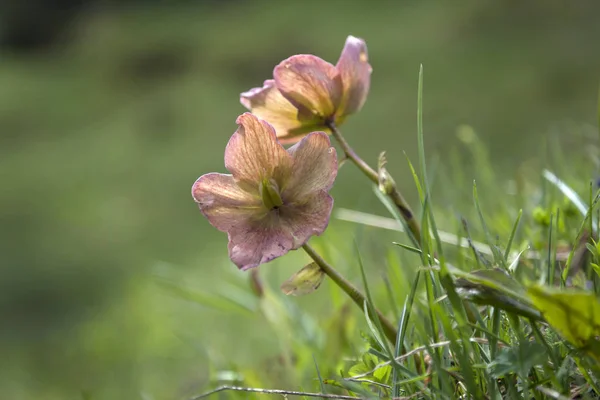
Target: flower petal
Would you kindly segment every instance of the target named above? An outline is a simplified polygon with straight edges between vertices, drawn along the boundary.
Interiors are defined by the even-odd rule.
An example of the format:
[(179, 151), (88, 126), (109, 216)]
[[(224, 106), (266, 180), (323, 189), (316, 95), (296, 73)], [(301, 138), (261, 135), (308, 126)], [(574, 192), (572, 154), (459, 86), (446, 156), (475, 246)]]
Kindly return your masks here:
[(267, 121), (275, 128), (277, 136), (282, 143), (294, 143), (301, 139), (308, 132), (314, 131), (321, 120), (312, 116), (303, 116), (299, 120), (298, 109), (284, 97), (276, 86), (273, 79), (265, 81), (263, 87), (254, 88), (240, 94), (240, 102), (255, 115), (260, 118)]
[(370, 77), (372, 69), (368, 61), (367, 47), (364, 40), (352, 36), (348, 36), (343, 50), (336, 66), (341, 75), (343, 84), (343, 96), (342, 103), (338, 111), (337, 115), (341, 116), (358, 112), (362, 107), (366, 99), (370, 86)]
[(341, 101), (343, 88), (340, 74), (333, 65), (313, 55), (295, 55), (281, 62), (274, 70), (274, 77), (276, 84), (282, 95), (298, 108), (300, 119), (315, 116), (325, 119), (333, 116)]
[(244, 113), (236, 119), (239, 127), (230, 139), (225, 151), (225, 166), (232, 174), (236, 181), (245, 191), (258, 192), (261, 181), (273, 178), (281, 188), (291, 174), (292, 158), (277, 140), (275, 131), (271, 125), (250, 113)]
[(200, 209), (203, 214), (215, 228), (225, 232), (235, 225), (248, 219), (259, 218), (267, 211), (262, 205), (260, 198), (241, 189), (236, 183), (233, 177), (230, 175), (215, 173), (210, 173), (202, 176), (195, 182), (192, 188), (192, 195), (194, 199), (198, 204)]
[(306, 201), (304, 204), (298, 204), (282, 207), (279, 211), (279, 215), (281, 220), (289, 229), (294, 240), (293, 250), (303, 246), (314, 234), (318, 236), (324, 232), (328, 225), (334, 201), (332, 197), (325, 191), (320, 191)]
[(229, 256), (233, 263), (237, 265), (239, 269), (244, 270), (256, 267), (261, 264), (266, 263), (289, 252), (294, 246), (294, 241), (290, 232), (283, 226), (278, 223), (279, 217), (276, 215), (270, 215), (260, 221), (256, 221), (238, 224), (229, 231)]
[(327, 191), (331, 188), (337, 175), (338, 168), (336, 151), (331, 145), (329, 138), (324, 132), (313, 132), (304, 138), (302, 141), (288, 149), (293, 159), (292, 175), (284, 189), (282, 195), (285, 202), (293, 203), (298, 201), (302, 202), (304, 198), (322, 190)]

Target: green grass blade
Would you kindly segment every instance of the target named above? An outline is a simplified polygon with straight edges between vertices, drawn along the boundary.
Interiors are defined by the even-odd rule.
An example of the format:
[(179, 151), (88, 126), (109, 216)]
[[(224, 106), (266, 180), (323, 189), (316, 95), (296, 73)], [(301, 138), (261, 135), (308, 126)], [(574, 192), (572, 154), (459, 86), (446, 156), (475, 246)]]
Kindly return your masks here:
[[(588, 212), (589, 208), (576, 192), (568, 185), (559, 178), (553, 173), (545, 168), (543, 171), (543, 176), (546, 180), (552, 184), (560, 191), (574, 204), (581, 214), (582, 216), (586, 217)], [(598, 227), (594, 220), (594, 222), (592, 226), (593, 228), (592, 232), (597, 233)]]
[(409, 156), (405, 153), (404, 153), (412, 176), (421, 202), (424, 200), (425, 195), (421, 184), (420, 179), (412, 163), (408, 157)]
[[(590, 207), (588, 221), (589, 223), (588, 230), (590, 234), (592, 239), (595, 237), (594, 230), (594, 224), (593, 211), (594, 207), (593, 196), (593, 184), (591, 181), (589, 184), (589, 201)], [(593, 279), (592, 273), (592, 269), (588, 267), (587, 272), (587, 278), (588, 280)]]
[[(461, 221), (466, 235), (466, 239), (468, 244), (469, 249), (471, 250), (475, 259), (477, 263), (477, 269), (481, 268), (482, 264), (487, 267), (492, 267), (491, 263), (487, 259), (478, 248), (474, 245), (474, 241), (472, 240), (468, 223), (463, 217)], [(487, 243), (486, 245), (490, 250), (490, 255), (494, 256), (493, 255), (491, 248)]]
[(320, 389), (321, 393), (325, 394), (327, 393), (325, 387), (320, 371), (318, 364), (314, 355), (313, 353), (313, 359), (315, 367), (320, 385)]
[[(382, 229), (400, 232), (405, 232), (401, 222), (395, 219), (359, 211), (343, 208), (338, 208), (333, 215), (337, 219), (367, 226), (370, 226)], [(474, 246), (480, 254), (492, 255), (491, 250), (487, 244), (474, 241), (460, 235), (455, 234), (440, 230), (435, 230), (434, 235), (437, 241), (436, 233), (439, 237), (441, 243), (472, 250)]]
[[(254, 298), (247, 296), (243, 293), (237, 298), (232, 295), (213, 294), (183, 286), (159, 277), (156, 280), (156, 284), (167, 293), (183, 300), (198, 304), (205, 307), (223, 312), (232, 312), (251, 315), (257, 310), (256, 300)], [(232, 286), (232, 290), (240, 291), (241, 290)]]
[(387, 208), (390, 213), (394, 218), (403, 228), (403, 232), (407, 234), (414, 246), (419, 247), (418, 238), (415, 238), (404, 219), (400, 214), (397, 207), (394, 204), (387, 196), (382, 193), (376, 185), (373, 185), (373, 190), (375, 194), (382, 204)]
[(513, 227), (507, 243), (504, 255), (504, 260), (508, 260), (511, 250), (513, 241), (519, 226), (523, 212), (523, 211), (524, 210), (520, 209), (517, 217), (513, 225)]
[[(498, 307), (494, 307), (492, 311), (492, 335), (489, 335), (488, 338), (490, 349), (490, 359), (495, 360), (497, 356), (498, 344), (497, 338), (499, 337), (501, 318), (501, 311)], [(490, 377), (488, 387), (489, 387), (490, 399), (495, 399), (498, 393), (500, 393), (500, 389), (497, 382), (494, 378)]]
[[(433, 311), (433, 307), (436, 297), (434, 286), (434, 279), (433, 272), (429, 270), (429, 273), (426, 273), (425, 282), (426, 292), (428, 304), (428, 309), (430, 320), (430, 326), (432, 337), (438, 337), (437, 323)], [(425, 233), (427, 228), (428, 231), (428, 224), (427, 211), (429, 203), (426, 197), (423, 207), (423, 215), (421, 219), (422, 232), (423, 236), (422, 241), (422, 248), (423, 250), (421, 254), (423, 266), (431, 265), (429, 249), (430, 241), (426, 240)], [(428, 234), (427, 237), (431, 237)]]
[[(468, 337), (466, 337), (466, 342), (463, 335), (462, 336), (463, 329), (459, 329), (459, 333), (455, 330), (449, 316), (444, 307), (437, 303), (434, 307), (444, 328), (445, 336), (450, 342), (450, 347), (456, 358), (455, 362), (462, 373), (468, 392), (472, 394), (475, 398), (481, 398), (481, 392), (475, 378), (475, 371), (473, 367), (473, 363), (469, 357), (469, 353), (474, 354), (471, 344)], [(448, 387), (447, 383), (444, 387)], [(442, 375), (447, 376), (447, 374)]]
[[(412, 285), (411, 290), (404, 303), (401, 316), (399, 320), (397, 341), (396, 339), (394, 353), (394, 358), (402, 355), (404, 343), (406, 339), (406, 334), (418, 286), (421, 271), (418, 270)], [(392, 378), (392, 394), (395, 398), (400, 396), (400, 386), (398, 385), (399, 377), (399, 371), (394, 367)]]
[(385, 350), (391, 360), (393, 358), (393, 354), (389, 346), (387, 341), (385, 340), (386, 336), (381, 323), (377, 314), (376, 310), (366, 276), (361, 254), (358, 245), (355, 240), (354, 243), (358, 261), (367, 300), (365, 306), (365, 315), (367, 315), (367, 322), (369, 322), (369, 315), (374, 322), (374, 326), (380, 338), (381, 344), (383, 349)]
[(421, 257), (423, 253), (423, 252), (421, 249), (411, 246), (401, 243), (397, 242), (393, 242), (391, 243), (402, 248), (409, 251), (419, 255)]
[(473, 197), (475, 205), (486, 239), (487, 243), (492, 251), (495, 264), (502, 266), (506, 270), (506, 262), (504, 258), (500, 253), (498, 249), (493, 242), (491, 234), (486, 224), (480, 204), (477, 190), (477, 186), (474, 180), (473, 185)]
[[(402, 314), (398, 328), (398, 334), (396, 340), (394, 351), (394, 359), (402, 354), (402, 350), (404, 346), (403, 343), (403, 338), (401, 333), (404, 316), (407, 312), (406, 307), (406, 300), (403, 309)], [(396, 398), (401, 395), (401, 387), (397, 383), (399, 380), (399, 373), (397, 368), (393, 368), (392, 375), (392, 397)]]
[(593, 209), (597, 204), (600, 197), (600, 192), (597, 193), (585, 215), (583, 220), (578, 231), (576, 238), (569, 253), (562, 275), (563, 281), (566, 281), (570, 270), (574, 254), (577, 249), (580, 240), (582, 236), (587, 225), (587, 220), (592, 217)]
[(400, 316), (400, 315), (393, 289), (390, 281), (389, 276), (385, 275), (383, 278), (384, 283), (387, 296), (390, 303), (390, 307), (393, 313), (396, 320), (399, 320)]
[(590, 374), (587, 367), (582, 360), (578, 357), (573, 357), (573, 359), (588, 384), (596, 393), (596, 395), (600, 395), (600, 388), (599, 381), (597, 380), (592, 376)]
[(548, 229), (548, 242), (547, 265), (547, 283), (550, 287), (553, 285), (554, 271), (552, 259), (553, 240), (552, 236), (554, 220), (554, 216), (551, 212), (550, 217), (550, 221)]
[(386, 354), (385, 359), (392, 359), (391, 354), (388, 350), (387, 345), (384, 334), (382, 329), (379, 329), (373, 321), (379, 320), (376, 314), (370, 305), (368, 301), (364, 301), (363, 310), (369, 330), (370, 330), (373, 337), (381, 349), (386, 350), (387, 356)]
[(548, 353), (550, 358), (555, 366), (557, 366), (561, 364), (556, 350), (548, 343), (543, 334), (539, 328), (536, 321), (530, 320), (530, 324), (535, 338), (545, 347)]
[(419, 71), (418, 85), (417, 114), (417, 124), (418, 146), (419, 157), (421, 173), (421, 180), (424, 191), (425, 196), (428, 196), (429, 190), (427, 181), (427, 177), (425, 157), (424, 143), (423, 122), (423, 66), (421, 63)]

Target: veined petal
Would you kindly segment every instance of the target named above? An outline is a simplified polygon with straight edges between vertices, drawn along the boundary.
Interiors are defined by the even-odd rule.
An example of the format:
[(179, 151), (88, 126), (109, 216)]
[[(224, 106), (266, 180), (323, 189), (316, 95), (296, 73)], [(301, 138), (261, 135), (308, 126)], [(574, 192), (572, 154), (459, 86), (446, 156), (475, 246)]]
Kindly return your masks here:
[(294, 143), (301, 139), (308, 132), (314, 131), (321, 120), (311, 115), (300, 118), (298, 109), (284, 97), (276, 86), (275, 81), (271, 79), (265, 81), (263, 87), (254, 88), (240, 94), (240, 103), (258, 117), (269, 122), (274, 128), (281, 143)]
[(266, 263), (289, 252), (294, 246), (294, 240), (289, 230), (278, 222), (280, 218), (276, 215), (269, 215), (260, 221), (254, 221), (245, 223), (241, 223), (233, 227), (229, 232), (229, 256), (233, 263), (237, 265), (239, 269), (244, 270), (256, 267), (261, 264)]
[(288, 135), (278, 137), (278, 139), (282, 145), (290, 145), (298, 143), (304, 137), (311, 132), (315, 131), (315, 129), (321, 130), (325, 132), (330, 132), (328, 127), (322, 125), (321, 123), (317, 125), (311, 125), (300, 128), (292, 131), (288, 131)]
[(214, 227), (221, 231), (226, 232), (233, 226), (243, 221), (250, 219), (260, 218), (266, 211), (259, 197), (243, 190), (237, 185), (232, 175), (221, 174), (217, 173), (210, 173), (202, 176), (197, 180), (192, 187), (192, 195), (194, 199), (198, 204), (201, 211), (204, 215)]
[(282, 95), (298, 108), (300, 119), (309, 118), (313, 115), (322, 118), (329, 118), (334, 114), (341, 101), (343, 88), (340, 74), (333, 65), (313, 55), (295, 55), (281, 62), (274, 70), (274, 76), (276, 84)]
[(230, 139), (225, 151), (225, 166), (232, 174), (238, 184), (247, 191), (258, 192), (260, 184), (265, 180), (274, 179), (281, 188), (291, 174), (292, 158), (277, 140), (275, 131), (271, 125), (250, 113), (244, 113), (236, 119), (239, 127)]
[(336, 66), (341, 75), (343, 84), (343, 96), (342, 101), (337, 113), (338, 116), (346, 115), (354, 113), (361, 109), (365, 101), (369, 91), (370, 85), (370, 77), (372, 70), (368, 60), (367, 46), (364, 40), (352, 36), (348, 36), (343, 50)]
[(285, 135), (287, 131), (300, 128), (302, 125), (297, 116), (299, 110), (283, 97), (275, 85), (275, 80), (266, 80), (262, 88), (261, 86), (240, 94), (240, 102), (255, 115), (260, 118), (269, 122), (275, 129), (278, 136)]
[(292, 175), (284, 189), (282, 194), (284, 201), (292, 203), (298, 201), (302, 202), (307, 196), (310, 196), (321, 190), (329, 191), (337, 175), (338, 168), (336, 151), (331, 145), (329, 138), (324, 132), (313, 132), (304, 138), (298, 143), (287, 150), (292, 155), (293, 161)]
[(312, 235), (318, 236), (324, 232), (328, 225), (334, 201), (332, 197), (325, 191), (320, 191), (316, 193), (303, 204), (295, 204), (281, 208), (279, 215), (281, 222), (287, 226), (294, 240), (294, 244), (292, 249), (297, 249), (306, 243)]

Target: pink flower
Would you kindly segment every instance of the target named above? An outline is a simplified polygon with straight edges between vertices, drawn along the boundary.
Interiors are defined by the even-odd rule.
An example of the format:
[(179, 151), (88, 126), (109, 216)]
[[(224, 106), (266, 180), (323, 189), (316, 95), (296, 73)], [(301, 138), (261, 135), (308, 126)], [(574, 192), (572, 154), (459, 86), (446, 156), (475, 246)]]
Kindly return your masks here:
[(370, 77), (372, 69), (369, 63), (366, 44), (363, 40), (349, 35), (336, 67), (314, 55), (295, 55), (281, 62), (274, 70), (274, 79), (266, 80), (263, 87), (255, 88), (241, 94), (240, 100), (242, 104), (257, 116), (268, 121), (274, 126), (282, 143), (294, 143), (309, 132), (318, 129), (329, 131), (328, 123), (333, 122), (339, 126), (348, 115), (358, 112), (365, 102), (370, 86)]
[(337, 175), (337, 157), (327, 135), (322, 132), (312, 132), (286, 151), (278, 141), (275, 130), (271, 125), (249, 113), (245, 113), (237, 118), (238, 128), (229, 141), (225, 151), (225, 166), (232, 174), (209, 173), (200, 177), (192, 186), (192, 195), (203, 214), (215, 228), (228, 234), (229, 257), (240, 269), (245, 270), (270, 261), (302, 246), (314, 235), (319, 235), (327, 228), (334, 200), (328, 193)]

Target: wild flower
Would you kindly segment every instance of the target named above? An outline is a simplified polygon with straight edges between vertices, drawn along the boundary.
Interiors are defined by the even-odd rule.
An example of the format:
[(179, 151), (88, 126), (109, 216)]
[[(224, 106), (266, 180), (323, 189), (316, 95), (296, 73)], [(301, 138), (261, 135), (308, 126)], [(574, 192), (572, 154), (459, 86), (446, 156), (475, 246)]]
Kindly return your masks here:
[(262, 87), (254, 88), (241, 94), (240, 102), (254, 114), (272, 124), (275, 128), (282, 143), (295, 143), (309, 132), (316, 130), (329, 131), (330, 124), (341, 125), (347, 116), (357, 112), (362, 108), (369, 91), (372, 68), (369, 63), (366, 43), (361, 39), (349, 35), (339, 59), (335, 66), (314, 55), (295, 55), (288, 58), (275, 67), (272, 79), (266, 80)]
[(322, 132), (313, 132), (306, 136), (297, 144), (286, 150), (278, 141), (275, 129), (268, 123), (249, 113), (245, 113), (237, 118), (238, 128), (229, 141), (225, 150), (225, 167), (232, 174), (209, 173), (200, 177), (192, 186), (192, 195), (203, 214), (214, 227), (228, 234), (229, 257), (240, 269), (245, 270), (270, 261), (302, 246), (314, 235), (321, 235), (328, 225), (334, 201), (328, 193), (337, 175), (337, 155), (327, 135)]

